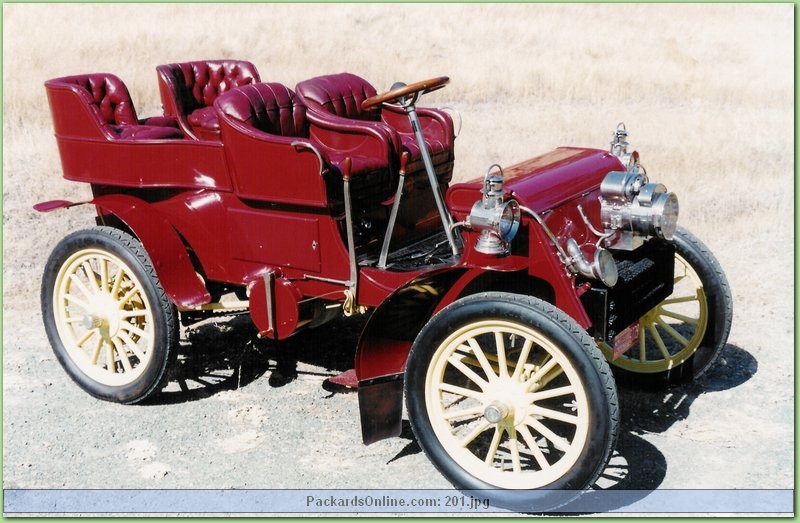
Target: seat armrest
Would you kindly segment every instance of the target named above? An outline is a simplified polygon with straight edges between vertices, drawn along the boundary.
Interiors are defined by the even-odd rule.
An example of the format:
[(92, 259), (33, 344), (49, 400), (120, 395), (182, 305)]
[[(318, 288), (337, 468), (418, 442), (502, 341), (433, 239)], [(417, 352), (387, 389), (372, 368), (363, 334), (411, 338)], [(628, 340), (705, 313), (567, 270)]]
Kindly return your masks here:
[(306, 117), (309, 123), (309, 134), (326, 148), (338, 151), (345, 155), (352, 154), (382, 158), (387, 162), (391, 160), (393, 152), (401, 150), (401, 142), (397, 133), (381, 122), (354, 120), (327, 114), (324, 117), (317, 113), (308, 111)]
[[(455, 132), (452, 117), (444, 111), (439, 109), (423, 107), (417, 107), (416, 111), (419, 118), (423, 133), (427, 139), (442, 142), (448, 149), (453, 147)], [(382, 108), (382, 118), (385, 123), (400, 133), (407, 134), (414, 134), (407, 115), (402, 108), (387, 105)]]

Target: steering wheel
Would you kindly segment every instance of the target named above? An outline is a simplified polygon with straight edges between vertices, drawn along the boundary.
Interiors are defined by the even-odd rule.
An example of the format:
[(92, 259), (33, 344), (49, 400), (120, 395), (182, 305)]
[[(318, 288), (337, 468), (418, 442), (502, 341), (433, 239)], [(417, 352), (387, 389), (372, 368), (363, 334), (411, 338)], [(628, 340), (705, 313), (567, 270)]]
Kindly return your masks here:
[(434, 78), (417, 82), (399, 87), (391, 90), (385, 93), (374, 96), (363, 101), (361, 105), (362, 109), (368, 109), (383, 103), (393, 101), (411, 94), (422, 94), (434, 91), (443, 87), (449, 82), (449, 77), (444, 76)]

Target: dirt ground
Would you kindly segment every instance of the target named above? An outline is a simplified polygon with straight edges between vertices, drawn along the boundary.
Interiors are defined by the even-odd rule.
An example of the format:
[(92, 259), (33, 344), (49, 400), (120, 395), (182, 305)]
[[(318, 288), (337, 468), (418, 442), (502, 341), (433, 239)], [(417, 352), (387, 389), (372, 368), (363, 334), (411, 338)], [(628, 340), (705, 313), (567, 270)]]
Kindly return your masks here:
[[(206, 323), (183, 333), (182, 353), (164, 393), (140, 406), (123, 406), (97, 401), (76, 388), (59, 366), (46, 339), (37, 302), (43, 263), (55, 243), (69, 231), (91, 225), (91, 209), (78, 208), (43, 216), (30, 209), (39, 200), (86, 197), (85, 188), (62, 181), (42, 85), (47, 77), (120, 68), (147, 115), (158, 105), (153, 67), (159, 63), (224, 55), (253, 58), (273, 78), (300, 79), (337, 70), (352, 70), (391, 85), (386, 63), (396, 64), (406, 81), (450, 73), (452, 86), (433, 94), (435, 104), (457, 105), (466, 123), (457, 143), (457, 177), (473, 177), (500, 157), (516, 161), (559, 145), (605, 146), (618, 119), (626, 119), (653, 179), (665, 182), (681, 199), (681, 223), (706, 242), (725, 269), (734, 298), (734, 321), (728, 344), (717, 366), (696, 383), (657, 392), (620, 389), (622, 421), (620, 441), (598, 487), (641, 491), (641, 498), (670, 489), (795, 489), (794, 267), (793, 14), (792, 6), (641, 6), (551, 7), (539, 6), (404, 6), (404, 16), (418, 20), (421, 38), (402, 46), (379, 47), (379, 33), (399, 39), (394, 22), (398, 7), (332, 7), (274, 6), (214, 8), (213, 15), (174, 31), (157, 31), (159, 18), (190, 13), (191, 7), (125, 7), (138, 30), (125, 35), (89, 31), (87, 20), (102, 20), (109, 6), (55, 6), (63, 13), (6, 4), (4, 10), (3, 335), (3, 488), (12, 489), (450, 489), (421, 451), (405, 421), (401, 437), (362, 446), (356, 394), (330, 387), (325, 380), (350, 368), (362, 318), (329, 324), (278, 344), (257, 340), (247, 316)], [(373, 53), (339, 56), (328, 48), (310, 49), (302, 39), (291, 41), (291, 56), (316, 55), (319, 61), (281, 60), (290, 50), (270, 47), (309, 21), (311, 27), (332, 17), (352, 30), (370, 30)], [(256, 36), (203, 41), (200, 22), (265, 19), (276, 9), (288, 20), (266, 44)], [(135, 52), (86, 54), (91, 39)], [(563, 47), (566, 60), (551, 54), (554, 40)], [(30, 20), (70, 20), (42, 28)], [(549, 60), (543, 66), (531, 57), (531, 48)], [(467, 44), (474, 59), (451, 50)], [(640, 70), (632, 70), (625, 53), (637, 58)], [(639, 83), (629, 91), (621, 77)], [(448, 30), (435, 20), (454, 19)], [(203, 42), (191, 50), (186, 41)]]

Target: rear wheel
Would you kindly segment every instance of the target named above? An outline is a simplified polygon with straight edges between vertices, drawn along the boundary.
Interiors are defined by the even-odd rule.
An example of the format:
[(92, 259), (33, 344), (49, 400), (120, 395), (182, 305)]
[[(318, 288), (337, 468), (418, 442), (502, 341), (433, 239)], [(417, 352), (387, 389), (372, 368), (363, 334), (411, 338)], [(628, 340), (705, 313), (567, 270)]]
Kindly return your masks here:
[(710, 368), (726, 344), (732, 321), (732, 298), (727, 280), (718, 262), (708, 248), (686, 229), (678, 228), (674, 237), (676, 251), (674, 285), (673, 293), (657, 306), (642, 317), (638, 324), (638, 340), (629, 351), (614, 360), (612, 348), (605, 343), (600, 346), (621, 381), (637, 385), (651, 385), (660, 386), (689, 381), (700, 376)]
[(41, 302), (45, 329), (57, 358), (72, 379), (87, 392), (100, 399), (123, 403), (133, 403), (142, 400), (158, 390), (164, 378), (167, 364), (178, 343), (177, 311), (161, 287), (149, 257), (139, 242), (127, 233), (109, 227), (98, 227), (69, 234), (57, 245), (47, 263), (43, 279)]
[(520, 510), (546, 510), (570, 500), (576, 492), (592, 485), (607, 463), (618, 429), (618, 411), (615, 385), (607, 365), (592, 339), (570, 318), (553, 306), (532, 298), (502, 293), (484, 293), (459, 300), (441, 311), (422, 330), (411, 349), (405, 377), (409, 420), (421, 447), (444, 476), (461, 490), (485, 490), (497, 505)]

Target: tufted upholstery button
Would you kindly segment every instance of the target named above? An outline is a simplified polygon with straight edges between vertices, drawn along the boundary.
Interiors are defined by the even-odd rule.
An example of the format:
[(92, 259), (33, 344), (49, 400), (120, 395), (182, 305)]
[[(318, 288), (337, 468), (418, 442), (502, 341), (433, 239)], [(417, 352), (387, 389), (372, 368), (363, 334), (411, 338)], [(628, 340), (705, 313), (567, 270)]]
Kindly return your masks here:
[(180, 128), (189, 136), (194, 138), (219, 140), (219, 126), (212, 106), (217, 97), (233, 88), (260, 82), (259, 73), (251, 62), (240, 60), (205, 60), (161, 65), (157, 67), (160, 92), (165, 116), (175, 117)]
[(148, 124), (143, 126), (138, 118), (127, 87), (117, 76), (109, 73), (96, 73), (94, 74), (76, 75), (48, 80), (45, 85), (49, 89), (67, 89), (73, 92), (88, 108), (101, 134), (108, 138), (137, 139), (162, 139), (183, 138), (183, 134), (174, 126), (170, 126), (170, 122), (160, 117), (142, 120)]

